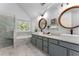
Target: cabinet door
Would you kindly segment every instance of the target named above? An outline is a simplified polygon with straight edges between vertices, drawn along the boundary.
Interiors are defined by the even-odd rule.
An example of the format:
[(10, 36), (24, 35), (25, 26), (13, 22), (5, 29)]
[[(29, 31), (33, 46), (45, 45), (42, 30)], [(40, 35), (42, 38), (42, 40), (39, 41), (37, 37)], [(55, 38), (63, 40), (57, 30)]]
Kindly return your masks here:
[(48, 47), (48, 41), (43, 41), (43, 47)]
[(67, 42), (60, 41), (59, 45), (66, 47), (73, 50), (79, 51), (79, 45), (77, 44), (75, 44)]
[(40, 49), (42, 49), (42, 40), (41, 39), (37, 39), (37, 47)]
[(49, 55), (58, 56), (66, 56), (67, 54), (66, 48), (60, 46), (50, 43), (49, 44)]
[(70, 56), (79, 56), (79, 52), (71, 50), (70, 51)]
[(48, 41), (43, 41), (43, 51), (47, 53), (48, 53)]
[(36, 38), (34, 37), (32, 37), (31, 40), (34, 45), (36, 45)]

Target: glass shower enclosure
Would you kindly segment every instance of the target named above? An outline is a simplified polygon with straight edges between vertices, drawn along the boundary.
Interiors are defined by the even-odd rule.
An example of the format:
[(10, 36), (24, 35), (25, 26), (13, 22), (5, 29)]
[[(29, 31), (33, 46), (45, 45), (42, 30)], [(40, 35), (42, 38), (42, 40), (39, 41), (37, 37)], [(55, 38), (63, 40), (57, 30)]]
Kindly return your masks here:
[(13, 45), (13, 41), (14, 29), (14, 25), (15, 21), (14, 16), (10, 16), (9, 14), (9, 16), (4, 14), (5, 15), (1, 14), (0, 15), (0, 48), (9, 47), (7, 46), (12, 46)]

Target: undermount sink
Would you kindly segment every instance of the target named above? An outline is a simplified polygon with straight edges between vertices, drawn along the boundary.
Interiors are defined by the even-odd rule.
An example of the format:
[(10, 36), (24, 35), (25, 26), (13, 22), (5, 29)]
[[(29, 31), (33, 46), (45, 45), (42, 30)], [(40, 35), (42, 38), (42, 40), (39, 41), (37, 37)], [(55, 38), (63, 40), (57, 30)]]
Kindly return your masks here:
[(45, 35), (52, 36), (60, 36), (60, 34), (54, 33), (49, 33), (51, 34), (47, 34)]
[(35, 32), (40, 35), (44, 33), (42, 32)]

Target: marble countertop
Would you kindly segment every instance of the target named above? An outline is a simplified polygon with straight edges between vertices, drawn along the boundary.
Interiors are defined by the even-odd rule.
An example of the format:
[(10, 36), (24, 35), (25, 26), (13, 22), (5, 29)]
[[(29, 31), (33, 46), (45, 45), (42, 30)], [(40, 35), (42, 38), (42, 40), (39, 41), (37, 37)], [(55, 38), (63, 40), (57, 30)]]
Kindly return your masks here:
[(65, 35), (67, 34), (63, 35), (50, 35), (41, 33), (35, 32), (37, 33), (32, 33), (32, 34), (40, 36), (42, 36), (50, 38), (55, 38), (56, 40), (60, 40), (72, 43), (79, 44), (79, 35)]

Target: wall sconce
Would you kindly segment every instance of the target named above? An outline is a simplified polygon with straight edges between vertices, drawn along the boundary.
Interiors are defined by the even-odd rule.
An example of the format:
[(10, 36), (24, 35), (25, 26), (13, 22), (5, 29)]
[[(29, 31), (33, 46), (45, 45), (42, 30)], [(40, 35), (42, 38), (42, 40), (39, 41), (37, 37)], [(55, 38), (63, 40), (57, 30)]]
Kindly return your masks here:
[[(62, 8), (64, 5), (64, 3), (62, 3), (61, 6)], [(66, 3), (66, 5), (69, 5), (69, 3)]]
[(41, 17), (45, 18), (49, 17), (48, 16), (47, 12), (43, 14), (41, 14)]
[(43, 6), (47, 3), (40, 3), (41, 6)]
[(44, 15), (45, 14), (41, 14), (42, 18)]

